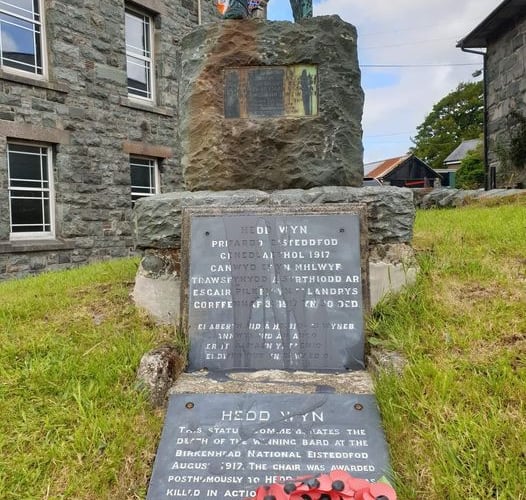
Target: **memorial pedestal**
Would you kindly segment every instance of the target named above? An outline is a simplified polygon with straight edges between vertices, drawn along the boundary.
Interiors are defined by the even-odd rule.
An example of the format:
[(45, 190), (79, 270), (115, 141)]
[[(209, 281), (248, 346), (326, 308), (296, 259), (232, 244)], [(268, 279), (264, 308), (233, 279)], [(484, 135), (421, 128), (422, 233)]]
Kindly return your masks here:
[(363, 315), (367, 308), (367, 275), (366, 271), (367, 231), (364, 206), (341, 205), (304, 210), (282, 207), (272, 210), (255, 207), (187, 210), (183, 217), (183, 328), (190, 338), (189, 372), (183, 375), (172, 390), (166, 421), (149, 488), (148, 500), (171, 498), (249, 498), (254, 496), (258, 486), (282, 480), (343, 470), (354, 476), (373, 482), (389, 474), (388, 454), (371, 380), (366, 372), (347, 370), (363, 366), (364, 346)]
[(303, 20), (301, 24), (255, 20), (233, 21), (205, 24), (194, 30), (181, 41), (181, 61), (179, 79), (179, 132), (184, 186), (188, 191), (254, 188), (265, 190), (327, 186), (361, 186), (363, 177), (362, 114), (364, 100), (357, 54), (357, 33), (355, 27), (335, 16), (322, 16)]
[[(165, 256), (179, 239), (180, 215), (183, 209), (183, 233), (181, 251), (181, 328), (190, 341), (189, 368), (173, 389), (148, 494), (148, 500), (199, 498), (251, 498), (261, 484), (340, 469), (373, 482), (389, 473), (387, 449), (370, 379), (364, 370), (364, 315), (369, 309), (368, 250), (373, 243), (379, 247), (409, 240), (415, 210), (408, 196), (410, 225), (399, 213), (404, 204), (387, 202), (385, 194), (349, 187), (363, 184), (361, 119), (363, 107), (355, 28), (334, 15), (304, 20), (299, 24), (252, 21), (230, 21), (202, 26), (182, 39), (179, 92), (181, 165), (186, 192), (178, 196), (170, 216), (160, 217), (158, 206), (150, 213), (148, 201), (138, 202), (137, 217), (147, 224), (148, 242), (155, 241), (154, 271), (166, 268), (171, 275), (178, 273), (178, 252)], [(397, 213), (394, 218), (385, 217), (385, 206)], [(158, 202), (170, 204), (169, 195), (157, 197)], [(198, 210), (191, 204), (216, 207)], [(348, 205), (359, 197), (365, 204)], [(406, 196), (402, 191), (392, 191), (395, 197)], [(390, 233), (400, 227), (404, 235)], [(368, 237), (368, 222), (373, 230)]]

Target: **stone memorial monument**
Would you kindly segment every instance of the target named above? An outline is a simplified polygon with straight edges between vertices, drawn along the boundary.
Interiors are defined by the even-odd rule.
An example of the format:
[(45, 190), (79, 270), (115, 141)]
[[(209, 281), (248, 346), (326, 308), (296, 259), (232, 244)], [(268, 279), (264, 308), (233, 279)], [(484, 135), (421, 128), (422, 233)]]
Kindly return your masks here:
[(190, 342), (189, 373), (182, 376), (174, 388), (148, 494), (150, 500), (165, 498), (250, 498), (258, 485), (296, 477), (340, 470), (373, 482), (389, 473), (388, 453), (374, 396), (363, 372), (364, 360), (363, 297), (367, 297), (367, 228), (365, 207), (361, 205), (338, 205), (306, 210), (291, 208), (186, 209), (183, 221), (183, 329), (188, 332)]
[[(254, 498), (259, 485), (339, 470), (374, 483), (390, 473), (388, 454), (370, 376), (365, 369), (364, 316), (384, 292), (397, 288), (413, 277), (411, 240), (414, 211), (411, 191), (397, 188), (361, 188), (363, 171), (361, 134), (363, 100), (356, 48), (356, 29), (335, 16), (312, 18), (311, 1), (293, 1), (296, 24), (237, 18), (198, 27), (182, 41), (179, 90), (181, 162), (185, 191), (139, 200), (136, 205), (136, 245), (145, 251), (135, 289), (136, 301), (163, 319), (178, 324), (189, 340), (188, 367), (171, 388), (166, 419), (148, 490), (148, 500), (199, 498)], [(231, 9), (248, 7), (248, 1), (231, 2)]]
[(179, 98), (181, 163), (185, 188), (189, 191), (209, 190), (252, 189), (268, 190), (322, 186), (360, 186), (363, 178), (362, 116), (363, 98), (357, 54), (356, 29), (335, 15), (302, 20), (301, 24), (255, 20), (230, 20), (201, 26), (181, 41), (180, 94)]

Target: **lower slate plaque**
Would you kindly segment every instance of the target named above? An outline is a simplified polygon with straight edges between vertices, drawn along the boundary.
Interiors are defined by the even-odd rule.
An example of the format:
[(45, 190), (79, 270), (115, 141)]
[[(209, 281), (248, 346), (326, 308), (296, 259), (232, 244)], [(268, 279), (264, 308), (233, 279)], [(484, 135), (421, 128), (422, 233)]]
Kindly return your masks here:
[(364, 344), (363, 321), (367, 291), (361, 290), (366, 278), (365, 218), (363, 206), (338, 206), (338, 214), (327, 209), (292, 210), (281, 208), (272, 212), (247, 208), (237, 210), (185, 211), (183, 237), (188, 261), (183, 260), (183, 329), (190, 338), (189, 371), (208, 369), (212, 371), (276, 369), (295, 370), (331, 370), (364, 369)]
[(234, 498), (241, 499), (253, 497), (258, 486), (301, 476), (326, 473), (336, 469), (345, 470), (354, 476), (374, 482), (383, 476), (389, 476), (388, 454), (375, 397), (371, 395), (310, 394), (306, 395), (227, 395), (174, 395), (170, 399), (167, 415), (150, 482), (147, 500), (199, 498)]

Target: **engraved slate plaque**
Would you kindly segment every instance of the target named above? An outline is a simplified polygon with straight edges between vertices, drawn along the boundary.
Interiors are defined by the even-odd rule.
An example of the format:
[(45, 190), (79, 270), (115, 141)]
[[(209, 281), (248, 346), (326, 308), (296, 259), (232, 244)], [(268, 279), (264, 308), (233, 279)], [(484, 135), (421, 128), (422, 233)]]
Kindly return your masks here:
[(362, 288), (366, 280), (365, 217), (363, 207), (347, 206), (336, 209), (325, 208), (290, 211), (280, 208), (274, 211), (245, 208), (237, 211), (218, 209), (214, 212), (185, 211), (183, 233), (187, 261), (183, 261), (183, 282), (187, 286), (183, 298), (183, 330), (188, 332), (190, 342), (189, 371), (206, 368), (213, 371), (275, 369), (296, 370), (328, 370), (339, 371), (364, 368), (364, 352), (363, 316), (369, 293)]
[(171, 397), (165, 423), (150, 482), (147, 500), (202, 498), (253, 498), (257, 486), (305, 475), (314, 475), (341, 468), (354, 476), (374, 481), (390, 473), (388, 454), (374, 395), (347, 395), (325, 394), (295, 395), (238, 395), (175, 395)]
[(225, 118), (240, 118), (240, 82), (239, 73), (231, 71), (226, 73), (225, 78), (224, 103), (224, 108)]
[(280, 116), (284, 114), (284, 98), (285, 84), (284, 80), (285, 72), (283, 68), (277, 68), (273, 69), (263, 69), (253, 70), (248, 73), (248, 88), (247, 103), (249, 115), (257, 117), (264, 116)]

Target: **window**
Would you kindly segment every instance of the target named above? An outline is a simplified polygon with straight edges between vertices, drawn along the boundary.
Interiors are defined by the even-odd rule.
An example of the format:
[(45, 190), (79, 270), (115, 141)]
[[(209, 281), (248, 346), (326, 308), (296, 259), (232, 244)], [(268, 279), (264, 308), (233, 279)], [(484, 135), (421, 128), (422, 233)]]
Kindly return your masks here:
[(125, 10), (125, 26), (126, 48), (127, 70), (128, 94), (130, 97), (154, 101), (153, 83), (152, 22), (152, 17), (127, 9)]
[(130, 157), (131, 186), (132, 202), (133, 203), (141, 197), (150, 196), (159, 193), (159, 178), (157, 161), (153, 159), (131, 156)]
[(43, 25), (41, 15), (40, 0), (0, 0), (0, 65), (2, 69), (26, 72), (36, 75), (43, 75), (43, 39), (42, 30)]
[(53, 223), (52, 183), (51, 166), (52, 155), (50, 146), (8, 143), (7, 147), (8, 165), (11, 239), (20, 239), (52, 237), (54, 232)]

